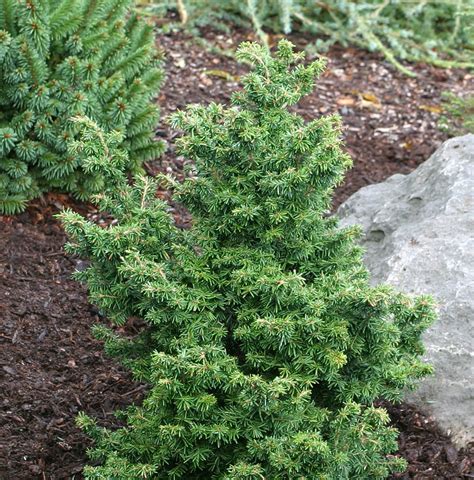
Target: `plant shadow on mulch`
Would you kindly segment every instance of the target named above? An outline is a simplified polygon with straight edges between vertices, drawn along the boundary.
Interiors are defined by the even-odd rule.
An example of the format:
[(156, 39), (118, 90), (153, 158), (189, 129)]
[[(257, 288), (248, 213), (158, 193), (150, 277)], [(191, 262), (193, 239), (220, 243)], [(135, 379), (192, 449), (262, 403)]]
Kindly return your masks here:
[[(74, 425), (74, 417), (82, 409), (108, 427), (119, 425), (112, 412), (142, 399), (145, 387), (133, 381), (128, 372), (104, 355), (101, 343), (91, 337), (90, 326), (100, 320), (97, 309), (88, 303), (85, 288), (71, 279), (72, 272), (83, 265), (81, 261), (64, 254), (65, 234), (53, 215), (67, 205), (94, 219), (98, 216), (90, 206), (73, 203), (67, 196), (54, 194), (31, 203), (27, 211), (17, 216), (0, 218), (0, 480), (81, 478), (81, 471), (86, 461), (85, 449), (91, 443)], [(466, 76), (464, 71), (440, 71), (427, 66), (417, 66), (419, 79), (408, 79), (395, 71), (378, 56), (357, 50), (335, 47), (329, 54), (329, 69), (319, 83), (316, 92), (295, 109), (309, 119), (321, 114), (337, 111), (343, 115), (345, 143), (356, 163), (336, 195), (335, 206), (363, 185), (383, 180), (392, 173), (407, 173), (428, 157), (445, 137), (436, 127), (436, 108), (442, 91), (466, 88)], [(159, 38), (168, 55), (167, 68), (169, 80), (163, 89), (159, 100), (165, 115), (191, 102), (228, 101), (231, 91), (238, 87), (237, 78), (245, 69), (226, 56), (212, 54), (194, 43), (185, 34), (173, 33)], [(457, 450), (448, 438), (439, 431), (433, 421), (407, 405), (387, 405), (393, 422), (400, 430), (400, 452), (409, 462), (408, 472), (392, 478), (405, 479), (465, 479), (474, 477), (472, 467), (473, 449)], [(162, 161), (148, 163), (149, 172), (165, 171), (183, 179), (186, 162), (175, 154), (172, 143), (175, 135), (163, 123), (157, 134), (169, 141), (170, 147)], [(232, 41), (210, 30), (202, 32), (205, 38), (222, 48), (232, 48), (242, 40), (252, 38), (249, 32), (236, 31)], [(184, 226), (187, 222), (185, 212), (176, 207), (174, 216)], [(300, 48), (308, 41), (303, 35), (291, 38)], [(126, 326), (127, 333), (134, 333), (134, 323)]]

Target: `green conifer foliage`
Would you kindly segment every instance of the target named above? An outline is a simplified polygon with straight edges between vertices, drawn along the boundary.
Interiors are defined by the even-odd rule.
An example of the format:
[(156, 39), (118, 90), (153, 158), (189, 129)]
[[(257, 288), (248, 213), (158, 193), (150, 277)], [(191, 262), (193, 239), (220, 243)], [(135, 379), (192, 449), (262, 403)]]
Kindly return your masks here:
[(397, 431), (390, 427), (386, 411), (373, 405), (376, 398), (400, 399), (403, 390), (431, 370), (419, 359), (424, 347), (419, 337), (434, 317), (431, 301), (425, 297), (410, 298), (385, 286), (371, 287), (356, 241), (359, 229), (338, 227), (337, 219), (327, 215), (333, 190), (351, 161), (341, 150), (339, 119), (331, 115), (308, 123), (288, 109), (313, 89), (315, 78), (325, 69), (323, 60), (305, 66), (288, 41), (281, 41), (274, 57), (261, 45), (242, 44), (238, 57), (253, 64), (254, 70), (245, 77), (243, 90), (234, 94), (230, 108), (219, 105), (193, 106), (173, 117), (172, 123), (185, 132), (179, 141), (180, 153), (195, 161), (195, 173), (182, 184), (163, 178), (193, 215), (193, 228), (184, 231), (175, 227), (167, 205), (154, 197), (155, 181), (139, 177), (131, 187), (121, 172), (126, 159), (117, 134), (104, 134), (87, 120), (83, 139), (71, 145), (74, 153), (83, 157), (86, 170), (105, 172), (109, 187), (97, 202), (117, 219), (117, 224), (104, 229), (69, 211), (61, 215), (72, 240), (69, 249), (90, 260), (90, 267), (77, 276), (88, 283), (91, 299), (118, 325), (131, 316), (143, 318), (147, 326), (137, 338), (127, 339), (102, 326), (94, 328), (109, 353), (116, 356), (150, 387), (143, 404), (120, 413), (126, 426), (111, 432), (83, 414), (78, 422), (96, 441), (90, 457), (101, 465), (84, 469), (88, 479), (170, 479), (275, 480), (316, 479), (321, 480), (382, 479), (403, 466), (403, 461), (389, 454), (397, 450)]
[(159, 114), (151, 99), (156, 93), (163, 76), (160, 66), (160, 54), (155, 50), (152, 27), (126, 14), (131, 0), (0, 0), (0, 212), (13, 214), (24, 208), (26, 201), (45, 191), (55, 188), (70, 192), (81, 200), (103, 188), (104, 179), (100, 174), (84, 174), (77, 159), (67, 153), (67, 143), (76, 133), (70, 117), (76, 115), (87, 115), (103, 127), (121, 130), (124, 134), (121, 146), (130, 154), (127, 170), (137, 173), (144, 160), (155, 157), (161, 153), (163, 144), (152, 140), (153, 131)]

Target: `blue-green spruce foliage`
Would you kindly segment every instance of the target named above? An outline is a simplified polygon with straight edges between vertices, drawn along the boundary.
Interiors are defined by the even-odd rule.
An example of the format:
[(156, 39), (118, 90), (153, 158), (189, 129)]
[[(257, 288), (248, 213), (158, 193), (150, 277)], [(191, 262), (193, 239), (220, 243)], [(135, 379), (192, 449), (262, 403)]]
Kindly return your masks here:
[(126, 170), (137, 173), (143, 161), (158, 156), (163, 148), (163, 143), (153, 141), (153, 134), (158, 116), (157, 108), (151, 101), (156, 94), (163, 76), (160, 66), (160, 53), (154, 48), (153, 28), (127, 13), (132, 0), (0, 0), (0, 213), (15, 213), (23, 209), (27, 201), (46, 191), (57, 189), (70, 192), (82, 200), (104, 188), (104, 180), (100, 172), (84, 174), (78, 158), (67, 153), (67, 144), (76, 132), (70, 117), (77, 115), (87, 115), (105, 129), (115, 128), (123, 132), (122, 146), (129, 154)]
[(99, 466), (85, 467), (87, 479), (314, 480), (385, 479), (391, 471), (403, 469), (404, 461), (390, 454), (397, 450), (397, 431), (389, 426), (387, 411), (372, 404), (377, 398), (400, 399), (403, 390), (431, 370), (419, 359), (424, 349), (419, 336), (434, 318), (430, 299), (408, 297), (386, 286), (370, 287), (368, 272), (362, 263), (357, 228), (339, 228), (337, 218), (327, 216), (333, 191), (352, 161), (341, 149), (339, 118), (330, 115), (307, 123), (288, 109), (313, 90), (315, 79), (325, 68), (322, 59), (306, 65), (288, 41), (281, 41), (274, 57), (263, 47), (246, 42), (238, 51), (239, 58), (253, 64), (254, 70), (243, 79), (243, 90), (233, 94), (232, 105), (193, 106), (172, 116), (172, 125), (185, 132), (178, 142), (180, 153), (195, 162), (195, 170), (183, 183), (161, 178), (193, 215), (192, 228), (184, 230), (175, 226), (167, 204), (155, 197), (156, 181), (139, 177), (131, 187), (121, 172), (127, 161), (118, 133), (104, 134), (87, 120), (83, 139), (71, 146), (90, 172), (108, 175), (107, 191), (97, 199), (102, 210), (110, 212), (118, 222), (105, 229), (70, 211), (61, 215), (71, 239), (70, 250), (90, 261), (90, 267), (76, 276), (88, 284), (90, 297), (115, 324), (123, 324), (129, 316), (142, 318), (147, 326), (135, 339), (124, 338), (101, 325), (94, 329), (108, 353), (118, 357), (149, 389), (141, 406), (133, 406), (120, 414), (125, 426), (112, 431), (99, 426), (83, 413), (78, 422), (96, 441), (89, 455)]

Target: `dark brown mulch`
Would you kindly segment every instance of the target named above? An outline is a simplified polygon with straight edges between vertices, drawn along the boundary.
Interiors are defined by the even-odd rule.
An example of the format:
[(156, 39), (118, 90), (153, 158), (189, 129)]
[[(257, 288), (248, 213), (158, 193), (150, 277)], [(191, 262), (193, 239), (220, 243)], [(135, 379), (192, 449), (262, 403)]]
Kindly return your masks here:
[[(66, 196), (51, 195), (43, 202), (33, 202), (26, 213), (15, 217), (0, 217), (0, 480), (81, 478), (80, 472), (86, 460), (85, 451), (90, 442), (73, 424), (79, 410), (84, 410), (105, 425), (117, 425), (112, 413), (116, 409), (140, 400), (143, 390), (121, 367), (103, 355), (101, 344), (89, 334), (91, 324), (99, 320), (96, 309), (88, 304), (85, 290), (69, 277), (79, 262), (63, 253), (64, 232), (51, 215), (69, 201)], [(363, 185), (381, 180), (396, 172), (408, 172), (427, 157), (445, 137), (436, 129), (437, 107), (441, 90), (466, 88), (470, 80), (463, 71), (445, 72), (419, 65), (420, 79), (411, 80), (397, 73), (377, 56), (351, 49), (334, 48), (329, 54), (330, 68), (319, 84), (315, 93), (297, 109), (308, 119), (323, 113), (338, 111), (343, 114), (347, 146), (355, 161), (355, 166), (337, 194), (336, 204)], [(238, 86), (236, 81), (221, 78), (225, 73), (239, 76), (245, 69), (227, 57), (212, 54), (193, 43), (183, 33), (161, 36), (160, 42), (168, 53), (168, 80), (160, 98), (164, 115), (191, 102), (227, 101), (232, 90)], [(472, 451), (458, 451), (433, 423), (411, 408), (404, 405), (390, 408), (391, 417), (401, 430), (400, 451), (410, 464), (408, 473), (394, 478), (417, 479), (465, 479), (474, 477), (471, 466)], [(175, 156), (172, 146), (174, 134), (163, 125), (158, 132), (172, 144), (160, 166), (156, 161), (149, 165), (150, 171), (164, 170), (182, 177), (185, 161)], [(233, 48), (237, 42), (252, 35), (235, 31), (234, 41), (210, 31), (203, 35), (219, 47)], [(303, 37), (293, 37), (295, 43), (302, 47), (307, 40)], [(85, 213), (93, 213), (84, 205), (72, 205)]]
[(461, 451), (456, 448), (446, 435), (442, 433), (432, 418), (419, 412), (415, 407), (406, 404), (396, 405), (384, 404), (387, 409), (394, 424), (400, 430), (399, 443), (399, 451), (408, 463), (407, 471), (401, 474), (394, 475), (393, 479), (439, 480), (450, 479), (474, 479), (474, 443)]
[(62, 201), (59, 196), (48, 206), (34, 205), (25, 213), (16, 217), (0, 217), (0, 473), (1, 480), (77, 478), (83, 466), (85, 449), (90, 443), (74, 425), (74, 419), (79, 411), (85, 410), (109, 425), (114, 424), (113, 411), (139, 399), (143, 387), (134, 383), (120, 366), (104, 356), (100, 343), (90, 337), (90, 326), (98, 320), (96, 309), (88, 304), (85, 289), (70, 278), (78, 262), (66, 256), (63, 249), (65, 238), (62, 228), (50, 215)]

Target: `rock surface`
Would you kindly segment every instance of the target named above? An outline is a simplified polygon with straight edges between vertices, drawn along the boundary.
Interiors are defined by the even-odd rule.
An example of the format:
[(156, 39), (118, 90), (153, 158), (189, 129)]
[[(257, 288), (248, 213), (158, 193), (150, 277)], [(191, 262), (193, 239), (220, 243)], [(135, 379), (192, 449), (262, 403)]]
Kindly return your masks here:
[(394, 175), (385, 182), (363, 188), (347, 200), (338, 210), (342, 225), (360, 224), (365, 234), (361, 242), (366, 250), (365, 262), (372, 274), (373, 283), (388, 283), (407, 293), (430, 294), (435, 297), (439, 306), (439, 320), (426, 332), (427, 358), (434, 365), (436, 372), (434, 376), (422, 382), (418, 391), (408, 397), (409, 401), (415, 402), (436, 418), (440, 426), (451, 435), (458, 445), (465, 445), (474, 439), (474, 134), (448, 140), (424, 163), (409, 175)]

